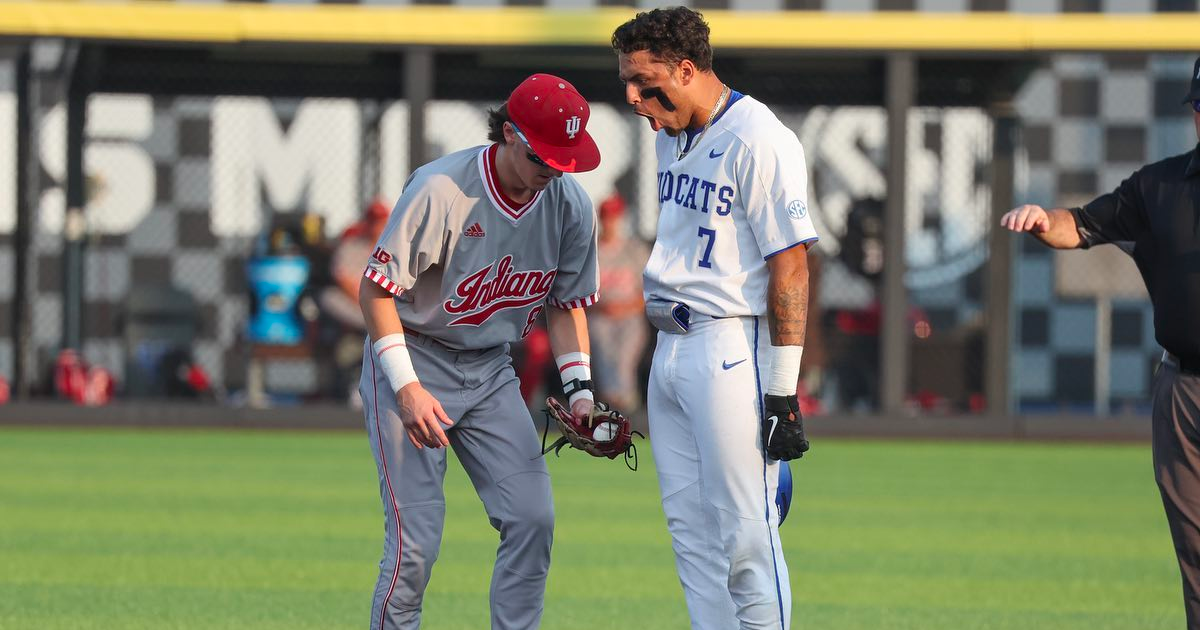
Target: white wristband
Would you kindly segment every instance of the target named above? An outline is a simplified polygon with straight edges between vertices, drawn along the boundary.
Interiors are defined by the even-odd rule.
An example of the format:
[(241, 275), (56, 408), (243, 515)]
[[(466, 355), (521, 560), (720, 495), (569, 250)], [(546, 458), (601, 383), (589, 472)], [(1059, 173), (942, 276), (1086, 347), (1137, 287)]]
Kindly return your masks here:
[[(561, 380), (564, 386), (576, 380), (582, 382), (591, 380), (590, 355), (580, 352), (571, 352), (556, 357), (556, 361), (560, 374)], [(573, 405), (577, 400), (584, 399), (592, 400), (594, 396), (590, 389), (581, 389), (570, 394), (568, 398), (568, 406)]]
[(768, 382), (767, 395), (788, 396), (795, 395), (797, 391), (801, 361), (803, 350), (803, 346), (776, 346), (772, 345), (769, 349), (770, 365), (770, 376)]
[(373, 343), (372, 347), (374, 352), (379, 359), (380, 366), (392, 388), (393, 392), (397, 392), (406, 385), (418, 381), (402, 332), (385, 336)]

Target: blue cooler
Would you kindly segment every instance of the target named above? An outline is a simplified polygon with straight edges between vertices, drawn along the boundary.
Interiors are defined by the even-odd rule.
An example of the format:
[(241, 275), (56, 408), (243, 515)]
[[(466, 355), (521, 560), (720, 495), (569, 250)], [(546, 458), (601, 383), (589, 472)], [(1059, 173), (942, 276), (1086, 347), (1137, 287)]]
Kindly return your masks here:
[(248, 280), (255, 299), (256, 310), (249, 324), (249, 337), (253, 343), (280, 345), (296, 345), (304, 339), (304, 327), (296, 311), (297, 301), (308, 280), (310, 264), (306, 258), (298, 256), (256, 257), (248, 262)]

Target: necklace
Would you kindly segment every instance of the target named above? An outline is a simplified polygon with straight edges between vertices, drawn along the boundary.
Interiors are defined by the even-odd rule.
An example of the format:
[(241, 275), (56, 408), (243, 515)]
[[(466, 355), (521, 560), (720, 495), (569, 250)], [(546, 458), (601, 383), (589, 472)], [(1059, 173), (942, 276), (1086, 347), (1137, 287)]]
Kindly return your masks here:
[(723, 84), (723, 88), (719, 98), (710, 113), (704, 126), (701, 131), (687, 149), (684, 148), (683, 137), (686, 136), (686, 130), (676, 136), (677, 160), (681, 159), (688, 154), (691, 149), (697, 146), (715, 119), (717, 115), (723, 108), (727, 100), (731, 94), (731, 90), (728, 86)]

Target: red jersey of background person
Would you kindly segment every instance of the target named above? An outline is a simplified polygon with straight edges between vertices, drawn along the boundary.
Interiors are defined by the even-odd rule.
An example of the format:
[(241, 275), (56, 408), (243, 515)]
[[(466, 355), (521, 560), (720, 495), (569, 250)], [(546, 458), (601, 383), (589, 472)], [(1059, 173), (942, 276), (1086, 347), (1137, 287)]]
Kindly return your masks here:
[(391, 207), (376, 197), (368, 207), (364, 216), (346, 228), (341, 235), (342, 240), (353, 238), (363, 237), (375, 240), (382, 231), (391, 213)]

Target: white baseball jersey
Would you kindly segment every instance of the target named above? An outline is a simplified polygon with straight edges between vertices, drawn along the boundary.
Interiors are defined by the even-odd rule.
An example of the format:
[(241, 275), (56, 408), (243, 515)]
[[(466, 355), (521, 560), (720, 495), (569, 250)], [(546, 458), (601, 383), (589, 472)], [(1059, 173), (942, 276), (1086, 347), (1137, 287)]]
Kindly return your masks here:
[(807, 172), (802, 148), (796, 136), (762, 103), (734, 92), (730, 105), (682, 158), (677, 158), (681, 141), (660, 130), (656, 140), (660, 210), (656, 241), (645, 272), (645, 296), (687, 303), (695, 312), (716, 317), (765, 315), (767, 305), (768, 257), (795, 246), (815, 242), (818, 238), (807, 210)]
[(396, 307), (405, 328), (433, 337), (454, 350), (472, 350), (492, 347), (527, 336), (547, 301), (561, 309), (588, 306), (598, 301), (597, 237), (595, 209), (582, 187), (569, 174), (555, 179), (523, 205), (508, 199), (500, 188), (494, 162), (498, 144), (454, 152), (417, 169), (408, 180), (364, 273), (367, 277), (397, 296)]

